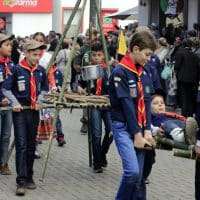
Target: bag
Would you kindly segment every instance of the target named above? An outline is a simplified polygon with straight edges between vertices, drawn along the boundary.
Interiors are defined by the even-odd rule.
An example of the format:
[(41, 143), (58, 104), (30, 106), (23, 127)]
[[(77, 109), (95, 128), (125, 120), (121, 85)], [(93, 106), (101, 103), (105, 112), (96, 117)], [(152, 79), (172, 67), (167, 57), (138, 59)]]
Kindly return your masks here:
[(54, 134), (53, 121), (53, 117), (51, 115), (49, 110), (48, 109), (44, 109), (40, 111), (40, 121), (38, 126), (37, 133), (36, 141), (49, 140), (51, 136), (55, 137)]
[(167, 80), (171, 78), (172, 74), (172, 68), (173, 68), (172, 64), (170, 64), (169, 62), (165, 64), (164, 67), (164, 68), (161, 73), (161, 78), (165, 80)]

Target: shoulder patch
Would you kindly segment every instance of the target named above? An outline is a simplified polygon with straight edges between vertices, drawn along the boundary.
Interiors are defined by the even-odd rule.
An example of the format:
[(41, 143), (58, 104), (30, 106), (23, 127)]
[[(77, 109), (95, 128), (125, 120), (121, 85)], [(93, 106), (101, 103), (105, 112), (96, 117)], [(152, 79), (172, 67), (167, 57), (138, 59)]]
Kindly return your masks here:
[(121, 80), (121, 78), (116, 76), (115, 78), (114, 76), (114, 81), (120, 82)]

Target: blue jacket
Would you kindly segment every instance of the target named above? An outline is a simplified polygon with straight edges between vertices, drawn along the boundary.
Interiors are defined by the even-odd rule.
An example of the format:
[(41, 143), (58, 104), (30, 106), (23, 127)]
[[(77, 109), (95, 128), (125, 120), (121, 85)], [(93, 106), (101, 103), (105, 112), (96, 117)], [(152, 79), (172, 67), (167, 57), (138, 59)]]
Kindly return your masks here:
[(63, 81), (63, 76), (62, 72), (58, 69), (57, 69), (54, 74), (55, 76), (56, 86), (58, 87), (62, 87)]
[(163, 88), (162, 87), (161, 85), (159, 72), (161, 69), (161, 67), (159, 59), (156, 55), (152, 55), (150, 61), (145, 65), (145, 69), (148, 70), (149, 70), (149, 71), (151, 78), (153, 86), (155, 90), (159, 90)]
[[(2, 86), (6, 78), (6, 76), (4, 66), (3, 64), (0, 64), (0, 103), (5, 97), (2, 92)], [(11, 71), (11, 68), (15, 65), (11, 62), (7, 64), (9, 65), (8, 66)]]
[[(29, 106), (31, 102), (30, 95), (30, 72), (19, 65), (15, 66), (14, 65), (11, 69), (12, 75), (9, 75), (7, 79), (4, 81), (3, 86), (4, 89), (12, 92), (12, 93), (21, 105), (25, 105)], [(34, 73), (34, 75), (36, 79), (36, 90), (37, 98), (41, 93), (43, 91), (48, 91), (48, 83), (46, 73), (44, 68), (40, 66), (38, 66), (38, 67)]]
[[(129, 132), (132, 136), (137, 133), (143, 131), (138, 124), (137, 117), (137, 98), (138, 94), (137, 89), (137, 81), (138, 79), (136, 74), (130, 71), (119, 64), (114, 68), (110, 78), (109, 87), (109, 91), (111, 106), (111, 115), (112, 121), (120, 121), (126, 123)], [(148, 70), (144, 70), (142, 75), (141, 76), (141, 80), (143, 85), (145, 102), (146, 113), (146, 117), (147, 121), (146, 127), (142, 127), (147, 130), (151, 130), (151, 110), (150, 105), (151, 99), (151, 95), (153, 92), (153, 86), (151, 78), (149, 73)]]

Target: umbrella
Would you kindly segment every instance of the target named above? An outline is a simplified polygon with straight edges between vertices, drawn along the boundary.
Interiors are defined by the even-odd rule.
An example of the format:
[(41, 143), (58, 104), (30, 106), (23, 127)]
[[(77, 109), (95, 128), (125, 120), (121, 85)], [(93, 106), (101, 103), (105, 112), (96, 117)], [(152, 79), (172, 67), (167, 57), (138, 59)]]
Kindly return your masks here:
[(130, 20), (134, 20), (138, 19), (138, 6), (137, 6), (135, 7), (134, 7), (130, 9), (126, 10), (122, 12), (118, 12), (111, 15), (105, 17), (112, 18), (123, 20), (127, 19)]

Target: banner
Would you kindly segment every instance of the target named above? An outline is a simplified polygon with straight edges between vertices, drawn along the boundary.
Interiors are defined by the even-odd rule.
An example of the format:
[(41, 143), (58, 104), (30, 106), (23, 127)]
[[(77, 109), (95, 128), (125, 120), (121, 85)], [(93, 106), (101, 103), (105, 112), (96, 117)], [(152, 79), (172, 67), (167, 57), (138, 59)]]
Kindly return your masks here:
[(1, 0), (0, 3), (0, 12), (3, 13), (51, 13), (53, 8), (53, 4), (52, 0)]

